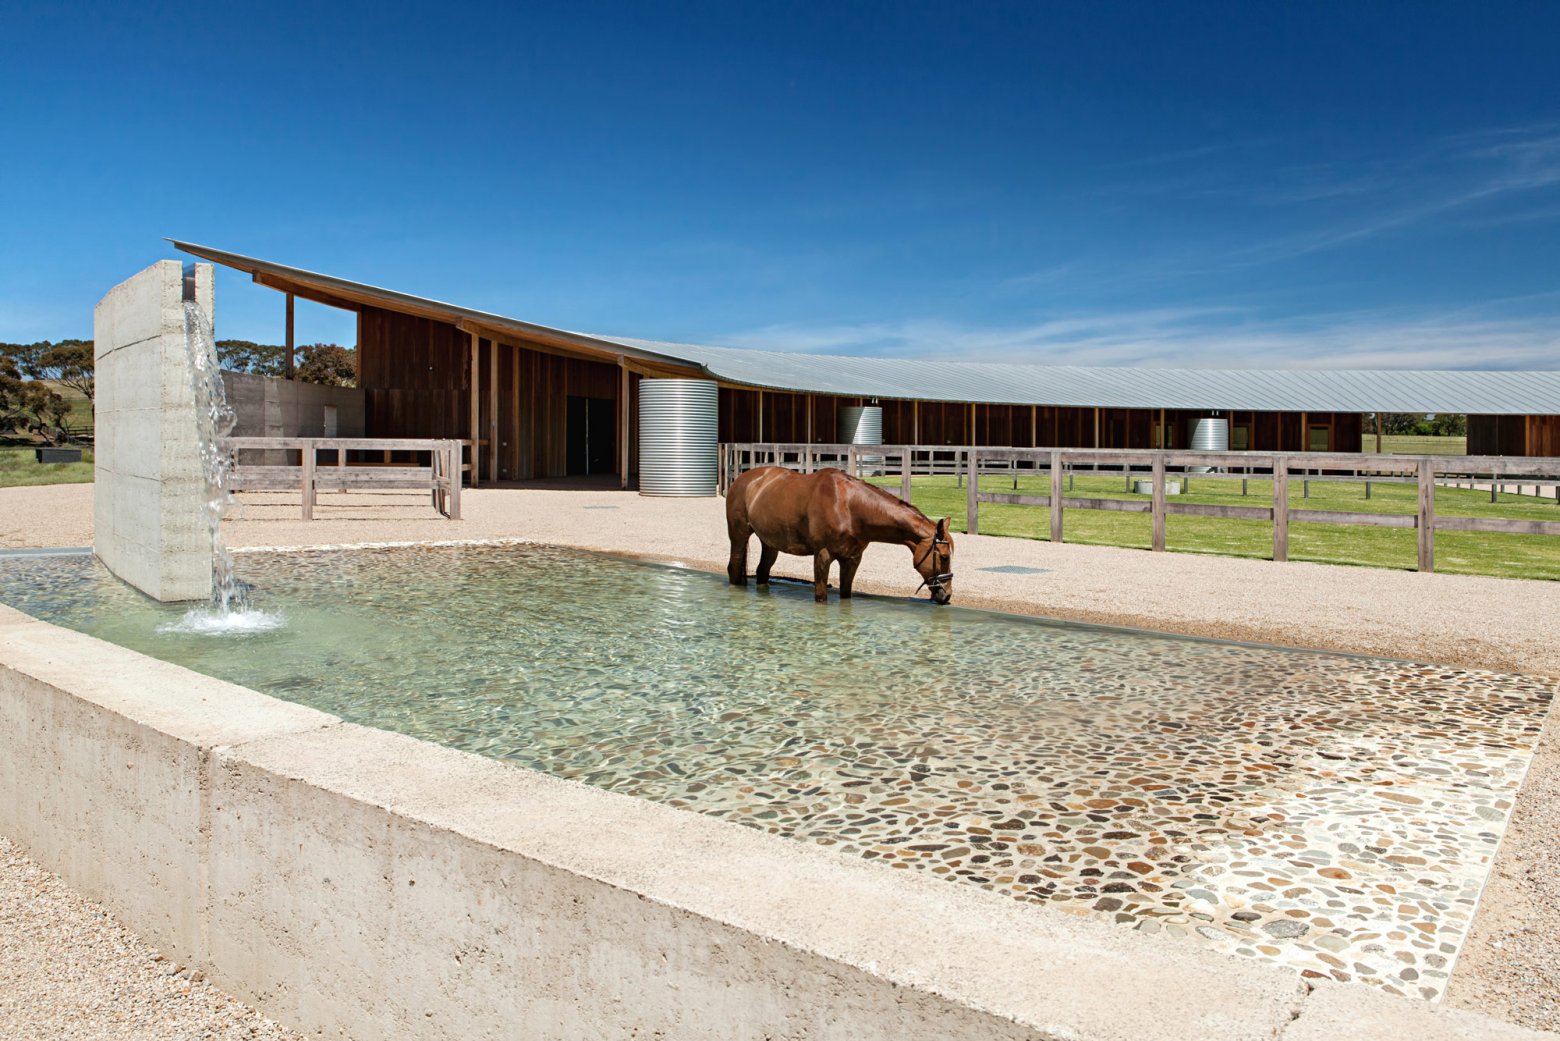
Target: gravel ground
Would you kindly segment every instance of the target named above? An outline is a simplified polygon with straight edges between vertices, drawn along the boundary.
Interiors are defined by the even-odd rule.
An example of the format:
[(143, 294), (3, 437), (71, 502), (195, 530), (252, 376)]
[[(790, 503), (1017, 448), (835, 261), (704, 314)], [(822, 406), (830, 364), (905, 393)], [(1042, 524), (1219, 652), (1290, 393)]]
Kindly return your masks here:
[(1505, 839), (1485, 889), (1471, 931), (1455, 969), (1445, 1000), (1450, 1005), (1485, 1012), (1531, 1028), (1560, 1032), (1560, 729), (1552, 712), (1544, 736), (1517, 801)]
[[(1264, 561), (958, 535), (956, 603), (1085, 621), (1560, 677), (1560, 583)], [(723, 572), (727, 554), (722, 499), (652, 499), (613, 490), (527, 489), (468, 490), (463, 497), (464, 520), (450, 523), (433, 513), (424, 496), (328, 496), (313, 522), (301, 522), (295, 502), (276, 496), (248, 496), (225, 532), (233, 547), (296, 546), (466, 539), (516, 538), (643, 556)], [(1451, 986), (1448, 1002), (1535, 1028), (1560, 1031), (1560, 738), (1553, 721), (1536, 756)], [(91, 544), (92, 492), (90, 484), (0, 490), (0, 546), (81, 546)], [(873, 547), (856, 579), (862, 591), (910, 596), (917, 583), (906, 552), (894, 547)], [(810, 562), (782, 556), (775, 574), (811, 580)], [(982, 568), (1014, 565), (1042, 569), (1036, 574), (992, 573)], [(0, 917), (0, 946), (15, 925)], [(68, 936), (52, 946), (68, 949)]]
[(65, 883), (27, 858), (17, 846), (0, 836), (0, 1036), (9, 1041), (176, 1041), (196, 1041), (288, 1041), (299, 1036), (209, 985), (200, 972), (169, 960), (121, 925), (103, 907), (74, 893)]

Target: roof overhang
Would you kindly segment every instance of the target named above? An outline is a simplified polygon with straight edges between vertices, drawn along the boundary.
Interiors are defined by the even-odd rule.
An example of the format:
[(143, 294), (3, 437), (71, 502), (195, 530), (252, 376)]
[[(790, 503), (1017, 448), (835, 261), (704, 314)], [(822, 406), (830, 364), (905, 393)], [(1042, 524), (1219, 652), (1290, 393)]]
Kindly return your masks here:
[(181, 251), (250, 274), (256, 283), (327, 305), (354, 310), (373, 307), (450, 323), (470, 334), (572, 356), (612, 361), (644, 374), (715, 379), (724, 385), (776, 391), (884, 399), (1068, 407), (1286, 412), (1439, 412), (1481, 414), (1560, 414), (1560, 371), (1319, 370), (1115, 368), (815, 355), (673, 343), (581, 333), (536, 324), (191, 243), (169, 239)]
[(289, 266), (169, 238), (169, 242), (181, 251), (248, 274), (256, 284), (329, 306), (355, 311), (368, 306), (448, 323), (472, 335), (507, 342), (519, 340), (557, 352), (596, 360), (621, 361), (633, 368), (711, 377), (699, 363), (584, 334), (575, 333)]

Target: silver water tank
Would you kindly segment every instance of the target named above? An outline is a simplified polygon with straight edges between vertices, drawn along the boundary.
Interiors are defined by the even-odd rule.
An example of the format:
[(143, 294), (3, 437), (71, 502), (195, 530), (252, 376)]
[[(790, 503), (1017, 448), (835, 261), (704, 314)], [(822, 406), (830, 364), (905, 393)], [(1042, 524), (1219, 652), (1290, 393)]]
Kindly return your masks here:
[(880, 406), (845, 406), (839, 410), (838, 433), (838, 443), (864, 445), (882, 445), (882, 410)]
[(639, 382), (639, 494), (659, 496), (712, 496), (717, 494), (718, 462), (718, 384), (706, 380), (645, 378)]
[[(879, 445), (883, 444), (882, 429), (882, 410), (880, 406), (845, 406), (840, 408), (838, 415), (838, 443), (860, 445)], [(861, 474), (875, 476), (881, 474), (882, 456), (860, 456)]]
[[(1195, 451), (1226, 452), (1229, 448), (1229, 429), (1227, 417), (1202, 417), (1197, 419), (1194, 425), (1191, 442), (1191, 449)], [(1216, 468), (1210, 467), (1190, 467), (1191, 472), (1207, 473)]]

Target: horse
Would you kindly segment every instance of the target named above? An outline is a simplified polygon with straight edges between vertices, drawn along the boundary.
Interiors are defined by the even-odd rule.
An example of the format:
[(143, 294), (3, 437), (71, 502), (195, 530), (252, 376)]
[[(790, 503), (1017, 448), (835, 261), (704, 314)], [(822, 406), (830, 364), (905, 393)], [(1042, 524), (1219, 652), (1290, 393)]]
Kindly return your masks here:
[(854, 577), (867, 545), (873, 542), (906, 545), (933, 603), (948, 604), (953, 594), (952, 545), (948, 518), (933, 522), (919, 509), (882, 489), (831, 467), (806, 475), (782, 467), (762, 466), (739, 475), (726, 492), (726, 512), (731, 548), (728, 576), (732, 586), (745, 586), (749, 536), (756, 533), (763, 547), (755, 579), (760, 586), (768, 583), (772, 564), (780, 553), (814, 557), (814, 600), (827, 603), (829, 565), (836, 560), (840, 563), (840, 598), (851, 598)]

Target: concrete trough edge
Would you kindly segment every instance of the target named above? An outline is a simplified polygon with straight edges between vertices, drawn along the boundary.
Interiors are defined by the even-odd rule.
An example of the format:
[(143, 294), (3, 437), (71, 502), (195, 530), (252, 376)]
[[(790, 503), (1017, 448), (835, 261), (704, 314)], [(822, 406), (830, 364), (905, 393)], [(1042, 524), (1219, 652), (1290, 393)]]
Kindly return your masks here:
[(1352, 987), (1312, 991), (1291, 972), (859, 859), (691, 812), (621, 795), (335, 718), (0, 608), (0, 830), (146, 937), (177, 952), (268, 1014), (301, 1030), (356, 1039), (610, 1036), (832, 1038), (1221, 1039), (1310, 1038), (1340, 1014), (1391, 1027), (1393, 1037), (1530, 1039), (1549, 1036)]

